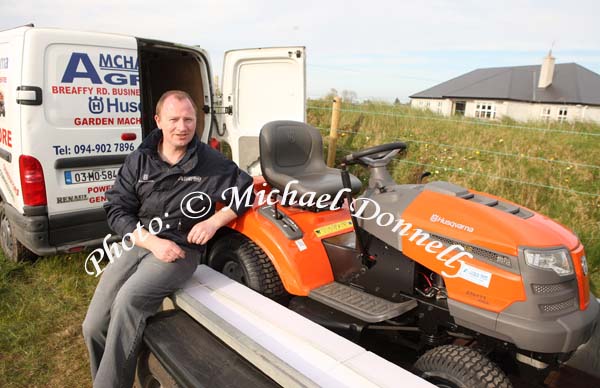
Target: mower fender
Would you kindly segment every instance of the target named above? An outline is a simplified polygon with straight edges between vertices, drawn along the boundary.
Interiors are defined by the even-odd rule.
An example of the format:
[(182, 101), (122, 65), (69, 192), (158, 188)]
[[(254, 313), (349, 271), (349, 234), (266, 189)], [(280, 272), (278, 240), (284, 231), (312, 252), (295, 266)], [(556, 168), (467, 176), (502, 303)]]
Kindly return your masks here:
[(256, 205), (252, 210), (245, 213), (231, 224), (231, 228), (251, 239), (254, 243), (260, 247), (271, 260), (287, 292), (294, 295), (307, 296), (310, 291), (326, 284), (333, 282), (333, 273), (322, 239), (351, 231), (350, 214), (347, 209), (329, 210), (316, 213), (295, 208), (283, 208), (279, 210), (293, 220), (302, 231), (302, 238), (294, 240), (288, 238), (271, 222), (258, 212)]
[(292, 240), (288, 238), (272, 223), (259, 213), (256, 206), (253, 210), (247, 212), (229, 226), (250, 239), (261, 248), (271, 260), (278, 273), (287, 292), (294, 295), (307, 296), (311, 290), (332, 282), (334, 278), (329, 259), (320, 239), (351, 230), (352, 226), (337, 230), (332, 234), (317, 236), (316, 230), (349, 221), (349, 214), (346, 209), (335, 211), (322, 211), (316, 217), (314, 213), (293, 208), (283, 208), (279, 210), (288, 216), (299, 226), (303, 233), (302, 239)]

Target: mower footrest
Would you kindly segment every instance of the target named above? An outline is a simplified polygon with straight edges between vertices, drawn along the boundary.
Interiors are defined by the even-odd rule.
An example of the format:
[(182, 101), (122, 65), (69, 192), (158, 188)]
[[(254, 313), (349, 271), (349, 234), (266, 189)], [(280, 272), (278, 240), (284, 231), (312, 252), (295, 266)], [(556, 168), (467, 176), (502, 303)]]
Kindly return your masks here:
[(332, 282), (311, 291), (308, 297), (342, 312), (370, 323), (379, 322), (399, 316), (417, 307), (417, 302), (411, 299), (401, 302), (392, 302), (349, 286), (336, 282)]

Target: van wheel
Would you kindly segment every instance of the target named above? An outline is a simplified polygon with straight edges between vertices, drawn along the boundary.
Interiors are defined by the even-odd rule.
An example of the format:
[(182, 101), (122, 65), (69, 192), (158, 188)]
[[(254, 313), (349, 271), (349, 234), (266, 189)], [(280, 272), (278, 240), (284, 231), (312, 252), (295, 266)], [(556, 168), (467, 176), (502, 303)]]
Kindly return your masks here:
[(6, 258), (11, 261), (18, 262), (35, 259), (37, 255), (29, 250), (17, 240), (13, 233), (11, 224), (4, 210), (4, 203), (0, 203), (0, 246)]
[(431, 349), (419, 358), (414, 366), (421, 372), (421, 377), (433, 384), (439, 387), (450, 388), (509, 388), (513, 386), (502, 370), (489, 359), (473, 349), (468, 347), (453, 345), (445, 345)]
[(156, 357), (145, 345), (139, 355), (134, 386), (137, 388), (176, 388), (178, 386), (173, 377), (169, 374)]
[(262, 249), (244, 235), (237, 233), (232, 233), (221, 236), (213, 245), (208, 254), (208, 264), (214, 269), (224, 274), (230, 278), (272, 299), (279, 301), (283, 301), (287, 295), (280, 278), (274, 266)]

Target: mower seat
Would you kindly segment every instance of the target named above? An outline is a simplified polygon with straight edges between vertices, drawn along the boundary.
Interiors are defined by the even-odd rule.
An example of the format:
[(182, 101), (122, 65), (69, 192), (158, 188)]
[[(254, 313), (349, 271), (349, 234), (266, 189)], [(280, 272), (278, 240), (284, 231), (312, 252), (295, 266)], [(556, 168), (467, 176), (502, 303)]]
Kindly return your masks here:
[[(296, 190), (299, 195), (295, 198), (296, 202), (303, 194), (313, 192), (317, 194), (315, 200), (324, 194), (329, 194), (333, 198), (343, 187), (340, 169), (328, 168), (323, 160), (323, 147), (321, 135), (317, 129), (302, 122), (288, 121), (273, 121), (264, 125), (260, 133), (259, 142), (261, 169), (265, 180), (273, 187), (283, 192), (287, 183), (293, 180), (299, 181), (290, 186), (289, 190)], [(350, 174), (352, 193), (357, 193), (361, 187), (361, 180)]]

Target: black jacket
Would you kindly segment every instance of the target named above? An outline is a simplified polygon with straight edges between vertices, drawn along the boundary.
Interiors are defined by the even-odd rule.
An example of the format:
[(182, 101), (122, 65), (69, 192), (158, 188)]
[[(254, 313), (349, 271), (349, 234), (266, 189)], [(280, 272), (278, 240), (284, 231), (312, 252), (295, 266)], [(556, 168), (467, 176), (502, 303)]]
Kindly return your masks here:
[[(225, 200), (221, 196), (227, 188), (236, 187), (241, 196), (252, 183), (252, 178), (217, 151), (202, 143), (195, 136), (189, 144), (185, 156), (176, 164), (171, 166), (159, 157), (157, 149), (162, 137), (162, 131), (156, 128), (144, 140), (138, 149), (128, 155), (120, 170), (113, 186), (106, 194), (107, 201), (104, 205), (110, 228), (116, 233), (122, 236), (134, 230), (139, 221), (147, 230), (151, 219), (158, 217), (162, 220), (162, 228), (158, 236), (189, 247), (199, 246), (187, 243), (187, 233), (197, 223), (208, 218), (214, 214), (216, 202), (220, 202), (230, 206), (232, 190), (228, 191)], [(182, 212), (182, 200), (187, 196), (191, 198), (193, 192), (202, 192), (210, 197), (211, 207), (203, 217), (193, 219), (185, 215), (197, 216), (187, 210), (184, 203)], [(208, 209), (208, 201), (195, 196), (189, 207), (195, 212), (204, 207)], [(234, 201), (230, 207), (236, 214), (240, 215), (251, 207), (246, 207), (243, 200), (237, 207)], [(153, 222), (154, 230), (158, 230), (158, 224)]]

